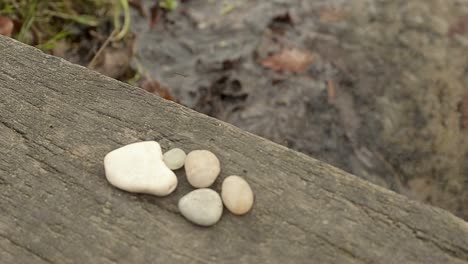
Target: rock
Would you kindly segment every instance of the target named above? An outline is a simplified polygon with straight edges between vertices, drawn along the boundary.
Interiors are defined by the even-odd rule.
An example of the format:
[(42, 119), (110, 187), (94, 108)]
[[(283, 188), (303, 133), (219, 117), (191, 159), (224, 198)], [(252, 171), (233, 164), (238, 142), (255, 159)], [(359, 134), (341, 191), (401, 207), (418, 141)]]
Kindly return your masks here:
[(154, 141), (147, 141), (130, 144), (112, 151), (105, 156), (104, 161), (105, 172), (107, 180), (114, 186), (120, 189), (130, 192), (151, 194), (159, 196), (165, 196), (173, 192), (177, 185), (177, 178), (173, 172), (165, 165), (162, 159), (162, 152), (159, 144)]
[(164, 161), (167, 167), (168, 167), (172, 170), (176, 170), (179, 169), (184, 166), (185, 161), (186, 157), (186, 154), (182, 149), (178, 148), (174, 148), (164, 153), (163, 158)]
[(218, 222), (221, 217), (223, 209), (223, 205), (219, 194), (215, 191), (206, 188), (202, 188), (193, 191), (187, 194), (180, 199), (178, 205), (180, 211), (182, 215), (190, 221), (198, 225), (205, 226), (209, 226), (213, 225)]
[(186, 158), (185, 163), (185, 169), (188, 182), (195, 188), (205, 188), (211, 186), (214, 182), (218, 176), (220, 172), (220, 163), (217, 157), (211, 152), (207, 150), (194, 150), (189, 153)]
[(252, 208), (254, 200), (253, 192), (249, 184), (242, 178), (238, 176), (229, 176), (223, 181), (221, 194), (223, 202), (227, 209), (234, 214), (238, 215), (242, 215), (248, 212)]

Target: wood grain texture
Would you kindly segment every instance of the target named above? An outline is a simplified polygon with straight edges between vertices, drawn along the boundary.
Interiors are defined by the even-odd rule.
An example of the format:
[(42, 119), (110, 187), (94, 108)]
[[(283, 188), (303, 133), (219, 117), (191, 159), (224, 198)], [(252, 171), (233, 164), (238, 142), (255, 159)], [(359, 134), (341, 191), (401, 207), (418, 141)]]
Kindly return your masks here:
[[(468, 263), (468, 224), (445, 211), (418, 203), (357, 178), (331, 166), (174, 103), (163, 100), (138, 88), (130, 86), (52, 56), (8, 38), (0, 37), (0, 256), (2, 263), (292, 263)], [(235, 217), (225, 210), (222, 220), (211, 228), (198, 227), (186, 221), (178, 212), (176, 201), (190, 189), (182, 170), (178, 172), (179, 186), (173, 194), (165, 198), (127, 193), (110, 186), (105, 179), (102, 161), (106, 153), (123, 145), (142, 140), (158, 140), (165, 150), (178, 146), (185, 150), (208, 149), (217, 154), (222, 164), (222, 174), (213, 188), (219, 190), (223, 178), (231, 174), (241, 175), (249, 181), (257, 197), (253, 209), (247, 216)]]

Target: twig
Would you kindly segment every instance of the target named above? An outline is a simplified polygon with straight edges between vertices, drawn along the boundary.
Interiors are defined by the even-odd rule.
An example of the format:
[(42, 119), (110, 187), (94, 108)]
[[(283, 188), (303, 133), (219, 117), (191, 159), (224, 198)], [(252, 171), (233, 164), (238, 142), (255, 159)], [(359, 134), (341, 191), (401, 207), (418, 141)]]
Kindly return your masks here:
[(107, 38), (103, 44), (96, 53), (92, 60), (90, 62), (87, 67), (90, 69), (94, 69), (95, 64), (97, 60), (103, 51), (114, 37), (117, 31), (115, 28), (110, 35)]

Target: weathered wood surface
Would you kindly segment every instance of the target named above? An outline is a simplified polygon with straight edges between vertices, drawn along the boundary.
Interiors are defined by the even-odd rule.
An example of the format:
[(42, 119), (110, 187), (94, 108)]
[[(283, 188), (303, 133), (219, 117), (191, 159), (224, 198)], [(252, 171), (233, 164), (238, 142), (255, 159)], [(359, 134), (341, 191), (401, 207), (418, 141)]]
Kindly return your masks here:
[[(368, 183), (333, 167), (171, 102), (165, 101), (140, 89), (124, 84), (58, 58), (46, 55), (35, 49), (10, 39), (0, 37), (0, 256), (3, 263), (267, 263), (468, 263), (468, 224), (445, 211), (408, 200), (402, 196)], [(256, 195), (254, 211), (243, 217), (237, 217), (225, 212), (220, 223), (210, 228), (197, 227), (188, 222), (178, 213), (177, 200), (190, 190), (182, 171), (178, 174), (180, 181), (177, 191), (166, 198), (126, 193), (110, 186), (105, 179), (102, 161), (107, 152), (123, 145), (142, 140), (158, 140), (165, 149), (175, 146), (188, 150), (207, 148), (216, 153), (222, 162), (222, 177), (232, 174), (242, 175), (250, 182)], [(219, 191), (219, 179), (214, 187)]]

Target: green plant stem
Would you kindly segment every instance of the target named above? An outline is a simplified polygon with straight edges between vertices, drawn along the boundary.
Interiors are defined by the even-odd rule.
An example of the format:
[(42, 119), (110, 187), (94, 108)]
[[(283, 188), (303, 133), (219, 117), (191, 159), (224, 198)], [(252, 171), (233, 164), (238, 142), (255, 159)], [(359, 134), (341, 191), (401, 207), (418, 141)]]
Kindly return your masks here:
[(37, 6), (37, 0), (32, 0), (30, 4), (27, 6), (27, 10), (25, 15), (25, 19), (21, 28), (18, 34), (17, 39), (22, 42), (26, 42), (26, 34), (30, 29), (35, 19), (35, 15)]
[[(130, 27), (130, 14), (129, 5), (127, 0), (119, 0), (120, 6), (122, 7), (124, 14), (124, 23), (121, 29), (115, 36), (113, 40), (119, 40), (123, 38), (128, 32)], [(118, 16), (119, 15), (117, 11), (116, 16)], [(115, 20), (118, 21), (118, 18)]]

